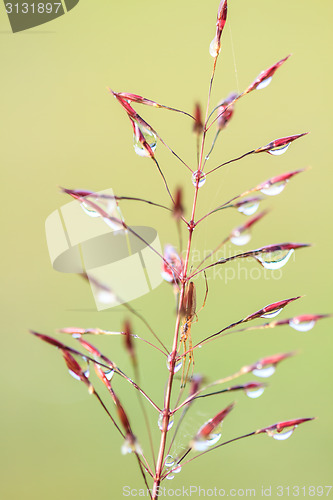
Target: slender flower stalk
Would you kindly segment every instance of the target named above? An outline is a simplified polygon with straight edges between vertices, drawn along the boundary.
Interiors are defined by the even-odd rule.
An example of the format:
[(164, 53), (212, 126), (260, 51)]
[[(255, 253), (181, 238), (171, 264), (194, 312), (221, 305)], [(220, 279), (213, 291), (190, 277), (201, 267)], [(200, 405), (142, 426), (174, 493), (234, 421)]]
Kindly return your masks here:
[[(253, 232), (269, 214), (269, 209), (257, 211), (264, 198), (280, 194), (290, 180), (308, 169), (304, 168), (275, 175), (226, 201), (221, 200), (216, 208), (198, 215), (199, 195), (208, 175), (227, 165), (233, 164), (251, 155), (262, 153), (278, 156), (285, 152), (293, 142), (307, 133), (281, 137), (204, 171), (210, 156), (221, 140), (221, 134), (227, 126), (231, 128), (236, 103), (241, 97), (266, 87), (279, 68), (287, 61), (289, 55), (266, 69), (241, 93), (232, 93), (212, 107), (212, 92), (228, 9), (227, 0), (221, 0), (218, 6), (215, 35), (208, 50), (214, 62), (208, 86), (208, 95), (205, 107), (196, 102), (193, 115), (175, 107), (166, 106), (135, 93), (110, 91), (128, 118), (132, 128), (135, 152), (139, 157), (152, 160), (162, 180), (168, 202), (153, 201), (140, 197), (103, 195), (90, 190), (62, 188), (62, 192), (75, 199), (89, 216), (98, 217), (110, 227), (131, 236), (147, 247), (161, 263), (161, 275), (171, 289), (176, 301), (173, 333), (165, 340), (160, 338), (161, 325), (153, 328), (144, 315), (128, 303), (123, 303), (126, 315), (121, 332), (99, 328), (65, 327), (57, 331), (80, 348), (72, 347), (53, 337), (32, 331), (33, 335), (57, 350), (61, 355), (71, 376), (84, 385), (90, 394), (95, 396), (122, 439), (121, 452), (135, 457), (144, 483), (152, 500), (159, 499), (161, 482), (172, 477), (179, 472), (181, 467), (208, 453), (245, 438), (262, 434), (281, 440), (288, 439), (300, 424), (313, 420), (312, 417), (285, 420), (238, 436), (218, 444), (225, 427), (237, 411), (235, 403), (219, 402), (233, 392), (253, 398), (260, 397), (268, 385), (262, 379), (273, 375), (282, 362), (293, 357), (297, 352), (286, 352), (267, 355), (228, 374), (221, 373), (217, 380), (209, 381), (207, 375), (194, 373), (195, 358), (198, 348), (231, 334), (249, 334), (254, 331), (275, 331), (276, 327), (289, 326), (298, 332), (309, 332), (319, 320), (331, 316), (327, 314), (299, 314), (284, 318), (285, 308), (297, 306), (301, 295), (277, 300), (265, 305), (259, 304), (254, 312), (240, 313), (230, 325), (219, 324), (217, 332), (202, 331), (202, 340), (192, 341), (192, 325), (197, 321), (208, 295), (208, 275), (214, 267), (248, 259), (271, 271), (282, 268), (294, 252), (311, 246), (307, 243), (285, 242), (265, 245), (254, 249), (231, 253), (217, 259), (216, 253), (228, 243), (236, 246), (247, 245)], [(190, 165), (181, 158), (136, 110), (137, 105), (173, 111), (180, 120), (192, 120), (190, 124), (196, 141), (196, 165)], [(167, 243), (162, 252), (154, 246), (124, 219), (118, 205), (128, 201), (160, 209), (176, 224), (179, 248)], [(214, 214), (221, 218), (229, 207), (250, 218), (219, 234), (216, 246), (195, 266), (192, 257), (196, 227)], [(170, 455), (189, 410), (204, 404), (210, 397), (218, 406), (212, 417), (193, 432), (186, 447), (175, 457)], [(142, 388), (142, 362), (138, 341), (142, 343), (164, 362), (160, 396), (156, 399)], [(171, 185), (168, 170), (160, 160), (157, 142), (161, 144), (187, 168), (193, 187), (193, 199), (188, 211), (185, 201), (186, 185)], [(149, 456), (145, 453), (140, 430), (136, 428), (136, 421), (115, 382), (116, 378), (126, 381), (138, 397), (151, 452)], [(129, 365), (129, 375), (99, 349), (88, 340), (90, 336), (102, 336), (111, 341), (116, 336), (121, 336)], [(94, 367), (97, 383), (103, 384), (111, 403), (106, 402), (97, 392), (89, 368)], [(196, 291), (200, 286), (199, 276), (204, 277), (206, 288), (201, 309), (197, 310)], [(94, 287), (119, 299), (115, 291), (92, 277)], [(156, 442), (151, 426), (151, 412), (158, 422), (160, 437)], [(234, 380), (254, 375), (262, 380)], [(116, 202), (119, 217), (109, 208)], [(89, 281), (88, 272), (81, 272), (80, 276)], [(133, 316), (140, 320), (140, 327), (131, 320)], [(146, 340), (147, 330), (154, 338)], [(210, 128), (216, 123), (215, 136)], [(171, 431), (175, 417), (179, 420)], [(184, 239), (184, 227), (188, 233)], [(281, 313), (282, 319), (275, 319)]]

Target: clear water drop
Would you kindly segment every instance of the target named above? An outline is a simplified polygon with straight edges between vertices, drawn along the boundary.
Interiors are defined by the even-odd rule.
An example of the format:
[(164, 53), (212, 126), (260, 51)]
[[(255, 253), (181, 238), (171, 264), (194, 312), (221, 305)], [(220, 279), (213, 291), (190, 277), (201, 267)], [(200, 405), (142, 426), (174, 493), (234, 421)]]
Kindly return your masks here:
[(172, 472), (175, 474), (177, 474), (181, 472), (182, 468), (183, 467), (179, 465), (179, 466), (173, 469)]
[[(182, 359), (177, 359), (174, 368), (174, 373), (176, 373), (181, 369), (182, 365)], [(167, 358), (167, 366), (169, 371), (171, 371), (170, 360), (171, 362), (171, 356), (170, 354)]]
[(269, 77), (267, 78), (260, 83), (256, 88), (256, 89), (260, 90), (266, 88), (271, 82), (272, 81), (272, 77)]
[(263, 378), (267, 378), (271, 376), (275, 373), (276, 370), (275, 366), (271, 365), (263, 367), (258, 367), (252, 370), (252, 374), (258, 377)]
[(169, 468), (173, 466), (174, 466), (175, 462), (175, 459), (170, 455), (168, 455), (165, 460), (165, 467)]
[(287, 431), (283, 432), (280, 432), (280, 433), (276, 431), (270, 434), (273, 438), (279, 441), (282, 441), (287, 439), (292, 435), (295, 430), (297, 426), (296, 426), (291, 429)]
[(173, 477), (175, 477), (173, 473), (171, 473), (167, 475), (166, 478), (166, 479), (171, 480), (175, 478)]
[(116, 301), (116, 297), (114, 293), (112, 291), (108, 290), (99, 290), (97, 294), (97, 301), (101, 304), (109, 305), (115, 303)]
[(267, 152), (272, 155), (278, 156), (283, 154), (286, 152), (290, 145), (290, 143), (288, 144), (274, 148), (273, 148), (268, 151)]
[(272, 252), (264, 252), (261, 254), (254, 257), (261, 263), (264, 268), (271, 270), (276, 270), (281, 268), (287, 263), (294, 251), (293, 248), (289, 250), (279, 250)]
[(241, 213), (248, 216), (252, 215), (256, 212), (259, 207), (259, 202), (247, 202), (249, 203), (245, 203), (238, 207), (237, 210)]
[(110, 380), (112, 379), (114, 374), (114, 370), (112, 369), (104, 371), (105, 376), (108, 381), (112, 381)]
[(201, 171), (195, 171), (192, 175), (192, 182), (195, 187), (196, 187), (198, 178), (199, 178), (198, 186), (199, 188), (203, 186), (205, 184), (206, 180), (206, 175)]
[[(91, 217), (100, 217), (100, 214), (93, 208), (88, 204), (85, 202), (81, 202), (80, 204), (82, 209), (85, 213)], [(92, 199), (91, 199), (95, 204), (96, 200)]]
[(136, 439), (135, 440), (134, 436), (130, 436), (129, 438), (126, 437), (124, 442), (121, 448), (121, 452), (123, 455), (130, 454), (134, 452), (140, 455), (142, 454), (142, 449), (140, 445)]
[(260, 317), (262, 318), (271, 319), (277, 316), (283, 309), (281, 308), (274, 310), (270, 312), (263, 314)]
[(217, 43), (216, 38), (214, 38), (211, 42), (209, 47), (209, 51), (210, 55), (214, 58), (219, 54), (219, 47)]
[[(79, 364), (85, 377), (88, 378), (90, 373), (89, 364), (88, 360), (84, 357), (72, 355)], [(75, 379), (81, 381), (81, 379), (79, 375), (71, 370), (68, 370), (70, 375)]]
[(230, 241), (234, 244), (238, 246), (242, 246), (246, 244), (250, 241), (251, 237), (251, 233), (249, 230), (241, 231), (235, 230), (232, 234)]
[(315, 326), (316, 322), (315, 320), (305, 321), (299, 321), (296, 319), (292, 319), (289, 321), (289, 325), (294, 329), (301, 332), (306, 332), (310, 330)]
[(201, 452), (202, 451), (206, 451), (209, 447), (213, 446), (218, 442), (221, 437), (221, 433), (219, 432), (220, 433), (209, 434), (211, 435), (207, 438), (202, 439), (198, 438), (194, 440), (193, 444), (193, 448), (197, 451)]
[[(101, 197), (95, 196), (90, 196), (86, 199), (95, 205), (108, 214), (109, 214), (113, 211), (115, 204), (114, 199), (109, 199)], [(96, 218), (101, 216), (99, 212), (86, 201), (83, 201), (79, 204), (84, 212), (91, 217)]]
[[(160, 413), (158, 420), (158, 426), (161, 431), (163, 430), (163, 413)], [(173, 415), (171, 415), (169, 421), (168, 425), (167, 430), (170, 430), (172, 427), (174, 423), (174, 419)]]
[(264, 387), (259, 387), (261, 388), (253, 389), (249, 389), (245, 391), (246, 395), (250, 398), (254, 399), (260, 397), (263, 393), (265, 389)]
[[(139, 128), (145, 139), (148, 144), (154, 153), (156, 149), (157, 143), (157, 139), (155, 134), (148, 128), (143, 126), (136, 123), (135, 125)], [(138, 139), (134, 133), (134, 149), (136, 153), (137, 154), (142, 157), (148, 157), (150, 156), (148, 151), (144, 147)]]
[(263, 194), (270, 196), (275, 196), (281, 193), (284, 189), (287, 183), (287, 181), (283, 181), (270, 185), (268, 185), (260, 190)]

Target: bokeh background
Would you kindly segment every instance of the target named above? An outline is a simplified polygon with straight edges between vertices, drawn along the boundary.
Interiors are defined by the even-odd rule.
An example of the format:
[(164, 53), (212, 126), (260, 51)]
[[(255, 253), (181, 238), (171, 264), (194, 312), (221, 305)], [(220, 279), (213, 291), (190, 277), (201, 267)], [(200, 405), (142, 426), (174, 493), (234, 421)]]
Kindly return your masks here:
[[(2, 323), (1, 474), (0, 489), (3, 500), (121, 498), (123, 486), (142, 487), (133, 456), (120, 456), (121, 441), (97, 402), (70, 376), (56, 351), (27, 334), (29, 327), (48, 334), (63, 326), (97, 327), (120, 330), (125, 312), (123, 306), (97, 313), (89, 287), (76, 276), (57, 273), (50, 265), (44, 230), (46, 216), (68, 201), (59, 191), (58, 185), (95, 190), (112, 188), (116, 194), (139, 196), (168, 204), (161, 180), (151, 161), (135, 156), (128, 119), (105, 88), (133, 92), (191, 112), (197, 99), (205, 105), (212, 60), (207, 49), (213, 36), (218, 2), (193, 0), (102, 2), (81, 0), (75, 9), (51, 23), (14, 35), (1, 5), (1, 92), (2, 262), (1, 317)], [(309, 0), (252, 1), (232, 0), (212, 98), (215, 103), (233, 90), (242, 90), (264, 69), (291, 52), (293, 56), (278, 72), (269, 87), (238, 102), (234, 118), (209, 161), (212, 166), (282, 136), (311, 131), (307, 137), (296, 142), (282, 158), (259, 154), (212, 174), (200, 192), (198, 211), (203, 214), (235, 194), (284, 171), (311, 166), (310, 170), (292, 181), (281, 195), (263, 203), (272, 212), (257, 226), (248, 248), (285, 241), (314, 242), (313, 247), (301, 251), (284, 267), (282, 279), (273, 279), (269, 273), (252, 274), (252, 279), (210, 279), (208, 302), (192, 332), (196, 340), (274, 301), (297, 295), (305, 296), (280, 316), (332, 312), (331, 218), (332, 214), (332, 75), (331, 62), (333, 4), (327, 0), (315, 4)], [(167, 487), (197, 486), (241, 489), (273, 486), (272, 497), (276, 496), (275, 486), (332, 485), (332, 324), (327, 319), (305, 334), (284, 327), (268, 333), (257, 332), (214, 342), (195, 355), (195, 371), (213, 380), (269, 354), (299, 349), (299, 355), (281, 365), (261, 399), (251, 400), (240, 394), (204, 399), (193, 407), (175, 452), (180, 450), (202, 423), (234, 399), (239, 404), (224, 426), (224, 440), (283, 419), (318, 415), (318, 420), (300, 427), (291, 439), (282, 443), (261, 435), (221, 449), (185, 467)], [(167, 111), (141, 108), (141, 113), (188, 163), (195, 166), (195, 145), (190, 119)], [(150, 321), (165, 343), (171, 343), (174, 320), (174, 296), (166, 282), (153, 292), (131, 303)], [(158, 230), (162, 243), (178, 244), (173, 220), (161, 211), (125, 202), (121, 207), (128, 223), (150, 225)], [(235, 226), (246, 220), (240, 213), (216, 214), (197, 230), (194, 247), (199, 253), (211, 248)], [(138, 346), (143, 386), (160, 403), (167, 374), (165, 360), (142, 345)], [(188, 211), (191, 205), (193, 187), (186, 169), (159, 144), (156, 154), (173, 190), (182, 185)], [(145, 434), (135, 395), (120, 380), (114, 382), (139, 437)], [(95, 343), (130, 374), (131, 369), (120, 339), (100, 339)], [(140, 321), (132, 320), (136, 332), (149, 337)], [(203, 300), (204, 283), (198, 281), (198, 302)], [(155, 415), (151, 416), (156, 440), (159, 434)], [(257, 263), (243, 264), (248, 274)]]

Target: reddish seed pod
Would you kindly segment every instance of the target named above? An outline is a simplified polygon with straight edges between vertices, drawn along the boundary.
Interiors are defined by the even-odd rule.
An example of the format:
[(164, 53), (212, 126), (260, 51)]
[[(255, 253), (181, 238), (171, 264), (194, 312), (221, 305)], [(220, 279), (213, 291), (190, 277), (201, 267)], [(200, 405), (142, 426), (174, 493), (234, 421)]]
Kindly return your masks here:
[(267, 69), (261, 72), (258, 76), (249, 87), (245, 90), (243, 94), (246, 94), (258, 88), (264, 88), (270, 83), (271, 79), (276, 71), (290, 56), (289, 54), (288, 56), (283, 59), (282, 59)]
[(181, 187), (176, 189), (176, 193), (174, 198), (174, 202), (172, 210), (173, 210), (173, 216), (174, 216), (176, 220), (178, 220), (182, 217), (184, 212), (183, 203), (183, 192)]
[(200, 134), (203, 132), (203, 125), (202, 116), (201, 107), (199, 103), (196, 103), (195, 105), (194, 116), (195, 119), (193, 127), (193, 132), (199, 135)]
[(274, 431), (281, 432), (285, 429), (292, 427), (294, 427), (306, 422), (311, 421), (315, 419), (315, 417), (311, 417), (307, 418), (302, 418), (291, 420), (279, 422), (270, 426), (260, 429), (256, 431), (256, 434), (263, 433), (265, 432), (269, 434)]
[(232, 93), (223, 101), (222, 101), (217, 110), (217, 126), (218, 130), (223, 130), (227, 125), (231, 119), (234, 113), (234, 102), (237, 96), (237, 94), (236, 93)]
[(133, 363), (133, 365), (136, 365), (136, 357), (134, 345), (133, 341), (133, 337), (131, 324), (129, 320), (126, 320), (124, 324), (124, 329), (123, 327), (124, 333), (124, 339), (125, 347), (129, 354)]
[(302, 137), (308, 134), (309, 133), (301, 133), (303, 134), (292, 135), (294, 136), (289, 136), (277, 139), (273, 141), (272, 141), (266, 145), (255, 150), (254, 153), (266, 152), (270, 153), (272, 150), (276, 149), (278, 150), (283, 148), (283, 149), (288, 147), (290, 143), (301, 137)]
[(32, 331), (29, 332), (32, 333), (32, 334), (45, 342), (50, 344), (58, 348), (63, 349), (66, 347), (64, 344), (53, 338), (49, 336)]
[(273, 312), (274, 311), (282, 309), (288, 305), (290, 303), (302, 297), (298, 296), (292, 298), (272, 303), (246, 317), (243, 321), (249, 321), (254, 319), (259, 318), (265, 314), (268, 314)]
[(196, 438), (204, 438), (209, 436), (214, 430), (224, 419), (231, 411), (236, 403), (233, 403), (227, 407), (220, 412), (211, 419), (200, 428), (196, 436)]

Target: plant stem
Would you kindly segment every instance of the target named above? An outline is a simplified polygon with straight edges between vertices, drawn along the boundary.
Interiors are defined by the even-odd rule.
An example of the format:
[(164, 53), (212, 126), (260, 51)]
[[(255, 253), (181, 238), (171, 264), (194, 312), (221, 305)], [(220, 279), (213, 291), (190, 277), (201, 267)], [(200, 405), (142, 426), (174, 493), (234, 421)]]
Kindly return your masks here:
[[(170, 405), (172, 389), (174, 377), (174, 369), (177, 357), (177, 349), (181, 316), (182, 307), (186, 284), (188, 280), (187, 272), (188, 268), (193, 233), (195, 226), (195, 214), (197, 203), (200, 177), (198, 174), (196, 181), (192, 209), (191, 218), (188, 224), (189, 235), (183, 273), (181, 280), (181, 286), (176, 323), (172, 350), (170, 356), (169, 370), (170, 370), (168, 381), (165, 394), (161, 437), (156, 466), (156, 470), (153, 487), (152, 500), (157, 500), (159, 495), (159, 488), (162, 478), (162, 474), (166, 444), (169, 422), (171, 414), (170, 409)], [(205, 146), (206, 130), (212, 85), (214, 78), (217, 58), (215, 58), (209, 88), (206, 112), (204, 130), (202, 140), (198, 169), (199, 173), (202, 170), (204, 146)]]

